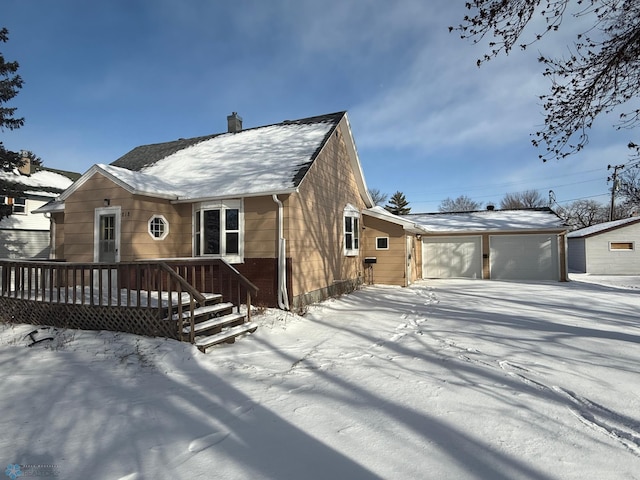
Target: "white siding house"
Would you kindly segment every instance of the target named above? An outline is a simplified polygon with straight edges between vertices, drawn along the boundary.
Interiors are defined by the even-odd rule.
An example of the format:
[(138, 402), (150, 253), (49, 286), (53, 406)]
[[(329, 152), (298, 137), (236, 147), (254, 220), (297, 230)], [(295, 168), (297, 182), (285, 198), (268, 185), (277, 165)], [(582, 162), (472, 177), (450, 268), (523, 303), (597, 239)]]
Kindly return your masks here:
[(0, 205), (8, 215), (0, 220), (0, 259), (48, 259), (50, 250), (50, 220), (47, 213), (34, 213), (35, 210), (49, 202), (72, 184), (74, 179), (78, 178), (79, 174), (50, 169), (33, 165), (28, 162), (21, 169), (10, 172), (0, 172), (0, 180), (6, 183), (19, 185), (24, 192), (19, 194), (10, 194), (0, 191)]
[(640, 217), (632, 217), (595, 225), (568, 233), (568, 255), (569, 269), (578, 272), (597, 274), (626, 275), (640, 275)]

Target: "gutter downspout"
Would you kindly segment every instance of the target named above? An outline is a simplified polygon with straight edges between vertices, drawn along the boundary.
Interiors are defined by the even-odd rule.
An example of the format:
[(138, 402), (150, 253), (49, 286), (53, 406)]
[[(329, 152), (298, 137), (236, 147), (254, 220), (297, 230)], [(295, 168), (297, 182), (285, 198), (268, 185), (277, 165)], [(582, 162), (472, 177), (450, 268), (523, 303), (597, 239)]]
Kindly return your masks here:
[(286, 240), (283, 234), (283, 203), (278, 199), (277, 194), (273, 194), (272, 197), (274, 201), (278, 206), (277, 220), (278, 226), (278, 290), (277, 294), (278, 298), (278, 305), (281, 310), (289, 310), (290, 308), (288, 298), (287, 284), (286, 267)]

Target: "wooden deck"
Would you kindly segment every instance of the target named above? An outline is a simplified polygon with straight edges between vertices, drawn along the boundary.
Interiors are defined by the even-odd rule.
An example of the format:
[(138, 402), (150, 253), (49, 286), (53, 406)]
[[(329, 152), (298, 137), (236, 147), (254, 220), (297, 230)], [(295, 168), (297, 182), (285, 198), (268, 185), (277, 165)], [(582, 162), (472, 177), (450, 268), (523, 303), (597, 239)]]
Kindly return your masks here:
[[(243, 324), (250, 323), (252, 295), (256, 296), (257, 288), (230, 265), (220, 259), (161, 259), (163, 260), (116, 263), (73, 263), (53, 261), (24, 261), (0, 260), (0, 321), (83, 329), (120, 331), (142, 335), (167, 337), (194, 343), (203, 351), (214, 343), (202, 339), (221, 334), (225, 330), (240, 331)], [(223, 315), (223, 310), (225, 315), (234, 315), (227, 324), (221, 321), (207, 328), (195, 325)], [(211, 308), (215, 304), (224, 304), (225, 308)], [(233, 341), (233, 335), (221, 341)], [(253, 326), (245, 331), (255, 330)]]

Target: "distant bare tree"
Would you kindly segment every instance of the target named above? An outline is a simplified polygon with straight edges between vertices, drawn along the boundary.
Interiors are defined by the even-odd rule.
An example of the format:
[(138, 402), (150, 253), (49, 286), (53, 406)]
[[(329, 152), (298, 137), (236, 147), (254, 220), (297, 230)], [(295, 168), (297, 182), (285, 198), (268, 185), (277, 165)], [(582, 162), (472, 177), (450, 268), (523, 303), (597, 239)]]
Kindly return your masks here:
[(383, 193), (378, 189), (369, 189), (369, 193), (374, 203), (374, 205), (378, 206), (383, 204), (387, 201), (388, 197), (388, 195), (384, 193)]
[(455, 199), (448, 197), (439, 204), (438, 210), (441, 212), (458, 212), (479, 210), (482, 206), (482, 204), (473, 200), (465, 195), (461, 195)]
[(507, 193), (501, 201), (500, 206), (501, 209), (535, 208), (546, 206), (546, 201), (537, 190), (528, 190), (523, 192), (511, 193)]
[(617, 179), (617, 190), (616, 194), (623, 197), (623, 204), (631, 208), (635, 207), (636, 209), (640, 207), (640, 166), (637, 165), (622, 172)]
[(577, 200), (565, 206), (558, 210), (558, 214), (572, 230), (583, 228), (608, 221), (609, 211), (609, 207), (592, 200)]

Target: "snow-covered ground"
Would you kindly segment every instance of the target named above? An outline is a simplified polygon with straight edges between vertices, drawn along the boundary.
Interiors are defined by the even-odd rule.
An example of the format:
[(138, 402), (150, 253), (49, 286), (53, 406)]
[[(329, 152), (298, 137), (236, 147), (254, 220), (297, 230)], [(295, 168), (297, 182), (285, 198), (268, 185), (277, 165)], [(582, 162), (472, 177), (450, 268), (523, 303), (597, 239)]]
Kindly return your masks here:
[(30, 338), (31, 325), (0, 326), (0, 461), (27, 478), (36, 466), (50, 466), (48, 472), (64, 479), (450, 479), (640, 479), (640, 283), (636, 277), (608, 278), (609, 285), (595, 284), (596, 277), (572, 276), (576, 282), (550, 283), (449, 280), (425, 281), (408, 288), (375, 286), (311, 307), (302, 317), (272, 309), (254, 318), (261, 327), (252, 335), (202, 354), (188, 344), (105, 332), (40, 330)]

